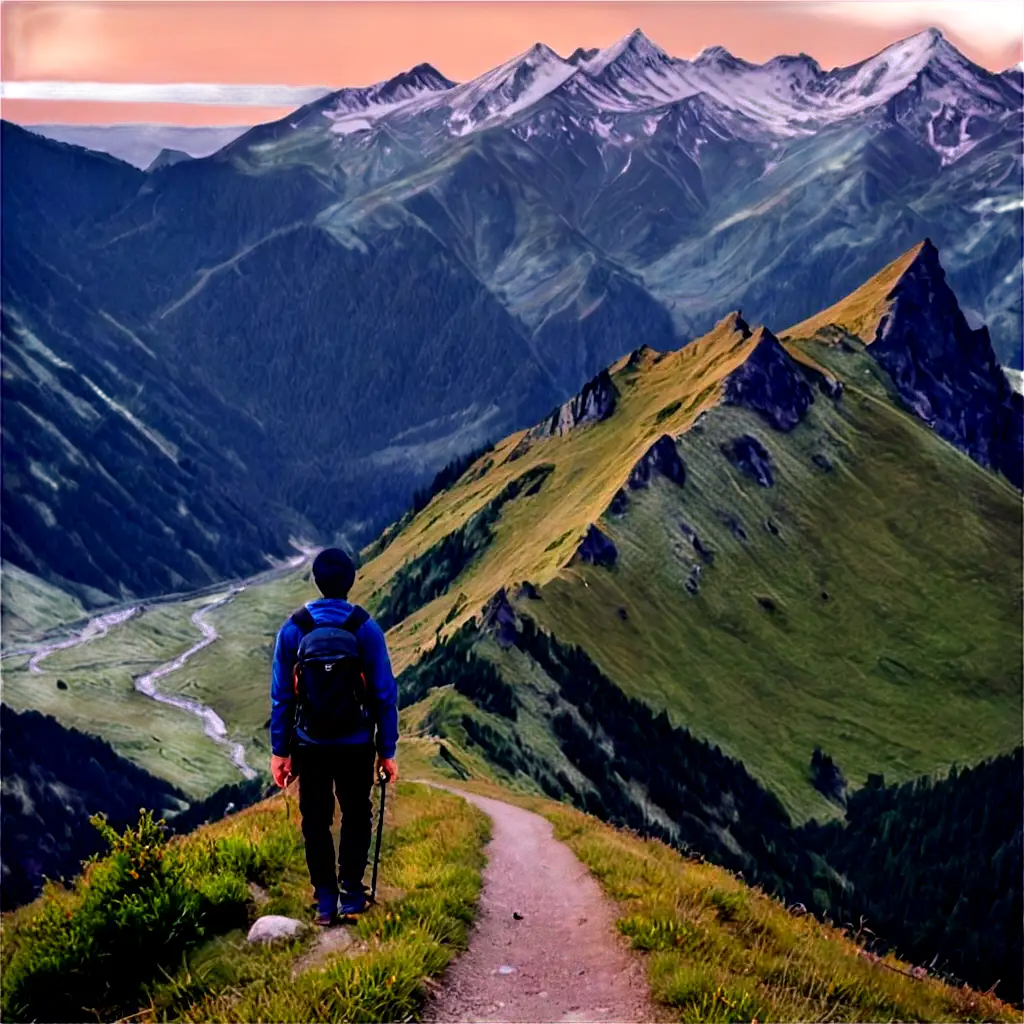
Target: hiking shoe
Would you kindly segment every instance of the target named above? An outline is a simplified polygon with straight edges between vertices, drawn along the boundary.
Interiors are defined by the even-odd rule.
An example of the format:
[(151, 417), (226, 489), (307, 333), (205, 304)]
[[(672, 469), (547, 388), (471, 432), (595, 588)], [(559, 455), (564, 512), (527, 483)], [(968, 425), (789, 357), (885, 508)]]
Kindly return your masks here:
[(317, 911), (314, 922), (320, 927), (328, 927), (336, 922), (338, 902), (338, 894), (334, 892), (319, 892), (317, 896)]
[(340, 900), (340, 911), (343, 916), (350, 916), (362, 913), (366, 907), (366, 898), (365, 893), (342, 893)]

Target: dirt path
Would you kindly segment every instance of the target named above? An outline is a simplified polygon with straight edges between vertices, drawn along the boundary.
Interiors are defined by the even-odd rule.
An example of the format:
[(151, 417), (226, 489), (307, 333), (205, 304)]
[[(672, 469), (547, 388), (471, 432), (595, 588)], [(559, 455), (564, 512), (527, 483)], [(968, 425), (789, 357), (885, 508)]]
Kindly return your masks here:
[(552, 825), (539, 815), (495, 800), (452, 789), (491, 816), (493, 827), (481, 901), (481, 916), (471, 936), (468, 951), (455, 962), (426, 1011), (425, 1020), (437, 1022), (492, 1021), (496, 1022), (655, 1021), (640, 960), (627, 952), (614, 927), (615, 911), (585, 867), (565, 845), (554, 839)]

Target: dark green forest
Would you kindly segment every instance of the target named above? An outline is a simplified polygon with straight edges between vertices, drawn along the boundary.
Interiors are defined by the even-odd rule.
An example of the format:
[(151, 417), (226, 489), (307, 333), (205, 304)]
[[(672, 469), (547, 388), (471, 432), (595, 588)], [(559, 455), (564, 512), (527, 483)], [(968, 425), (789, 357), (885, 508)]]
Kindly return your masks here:
[[(501, 633), (541, 668), (558, 690), (548, 698), (548, 723), (566, 757), (590, 785), (576, 786), (559, 767), (524, 745), (516, 732), (496, 728), (500, 720), (463, 713), (458, 724), (465, 738), (505, 772), (531, 777), (549, 796), (567, 801), (604, 820), (656, 837), (688, 854), (720, 864), (789, 903), (800, 902), (817, 915), (858, 930), (865, 944), (880, 952), (890, 949), (931, 971), (1022, 1002), (1022, 809), (1024, 798), (1022, 750), (968, 769), (953, 769), (946, 779), (923, 778), (900, 786), (886, 786), (879, 775), (851, 793), (838, 766), (818, 749), (809, 766), (816, 784), (846, 810), (840, 822), (795, 827), (778, 799), (749, 774), (743, 764), (620, 690), (579, 647), (565, 645), (520, 614), (517, 629)], [(451, 685), (482, 709), (514, 720), (515, 689), (487, 656), (474, 650), (485, 635), (473, 621), (404, 672), (399, 681), (404, 704), (417, 701), (435, 687)], [(638, 786), (672, 823), (654, 819), (636, 795)], [(447, 735), (443, 715), (427, 723), (438, 735)]]
[(102, 849), (102, 837), (89, 824), (89, 816), (102, 811), (117, 828), (137, 819), (140, 806), (155, 808), (159, 812), (184, 806), (185, 797), (181, 791), (118, 755), (106, 741), (62, 726), (56, 719), (32, 710), (19, 713), (0, 703), (0, 731), (3, 737), (0, 765), (4, 781), (0, 846), (3, 873), (0, 900), (5, 911), (35, 897), (44, 878), (70, 877), (77, 873), (81, 861)]

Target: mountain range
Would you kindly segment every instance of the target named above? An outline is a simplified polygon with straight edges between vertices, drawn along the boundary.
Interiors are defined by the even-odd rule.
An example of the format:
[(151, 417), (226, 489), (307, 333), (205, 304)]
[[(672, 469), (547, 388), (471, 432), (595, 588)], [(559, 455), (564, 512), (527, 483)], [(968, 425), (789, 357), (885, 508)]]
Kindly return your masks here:
[(412, 492), (451, 458), (538, 420), (602, 368), (643, 343), (667, 351), (704, 332), (736, 306), (763, 323), (795, 323), (837, 300), (927, 235), (936, 243), (970, 331), (986, 323), (999, 364), (1020, 367), (1020, 76), (987, 73), (931, 29), (852, 67), (825, 71), (804, 54), (751, 65), (716, 47), (689, 61), (672, 58), (637, 31), (607, 49), (562, 57), (540, 44), (468, 83), (455, 83), (427, 64), (372, 87), (339, 89), (273, 124), (257, 126), (204, 159), (168, 155), (149, 172), (3, 124), (4, 559), (89, 604), (181, 590), (254, 571), (298, 541), (365, 540), (402, 512)]

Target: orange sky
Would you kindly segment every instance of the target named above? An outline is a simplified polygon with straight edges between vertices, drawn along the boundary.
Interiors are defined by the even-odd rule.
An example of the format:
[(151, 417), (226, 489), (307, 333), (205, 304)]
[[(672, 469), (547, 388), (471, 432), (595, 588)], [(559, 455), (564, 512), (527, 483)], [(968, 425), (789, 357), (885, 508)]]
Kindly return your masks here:
[[(808, 52), (826, 68), (861, 60), (893, 41), (935, 23), (968, 57), (997, 71), (1021, 60), (1021, 43), (1001, 31), (969, 31), (971, 25), (941, 16), (942, 4), (892, 3), (856, 9), (849, 4), (753, 1), (745, 2), (488, 2), (307, 2), (303, 0), (205, 0), (201, 2), (25, 2), (14, 0), (0, 6), (3, 33), (2, 72), (3, 81), (194, 82), (343, 86), (367, 84), (387, 78), (421, 61), (429, 61), (452, 79), (465, 80), (542, 40), (565, 56), (577, 46), (605, 46), (638, 26), (674, 56), (691, 57), (704, 46), (721, 43), (740, 56), (759, 62), (781, 52)], [(224, 107), (167, 103), (104, 103), (60, 100), (3, 100), (3, 116), (24, 123), (99, 123), (142, 120), (199, 124), (246, 124), (282, 116), (288, 108)], [(976, 0), (972, 9), (993, 16), (996, 8)]]

